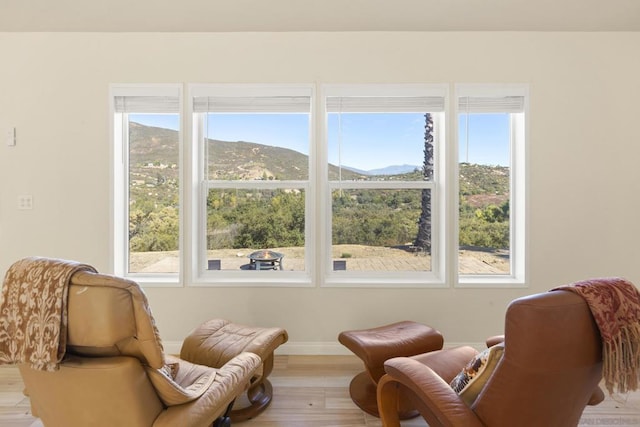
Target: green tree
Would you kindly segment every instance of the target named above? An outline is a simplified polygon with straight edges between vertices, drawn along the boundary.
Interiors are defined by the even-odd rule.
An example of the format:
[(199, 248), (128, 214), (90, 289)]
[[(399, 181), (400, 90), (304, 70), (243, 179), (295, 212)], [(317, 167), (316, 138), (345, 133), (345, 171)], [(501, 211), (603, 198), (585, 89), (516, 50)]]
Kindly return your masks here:
[(136, 252), (163, 251), (178, 250), (178, 235), (179, 229), (178, 210), (172, 207), (165, 207), (157, 211), (153, 211), (145, 215), (139, 216), (140, 211), (133, 212), (136, 214), (135, 218), (141, 222), (137, 226), (138, 230), (130, 239), (130, 250)]
[[(413, 244), (428, 253), (432, 252), (431, 251), (431, 191), (423, 188), (421, 198), (421, 214), (418, 220), (418, 231)], [(422, 171), (425, 180), (429, 181), (433, 179), (434, 165), (434, 160), (433, 156), (434, 152), (433, 141), (434, 141), (433, 132), (433, 118), (428, 112), (425, 116), (424, 156)]]
[(259, 247), (264, 248), (286, 246), (304, 246), (304, 194), (278, 190), (267, 196), (263, 194), (254, 195), (250, 193), (240, 196), (236, 209), (224, 211), (225, 219), (239, 228), (232, 245), (236, 248), (246, 248)]

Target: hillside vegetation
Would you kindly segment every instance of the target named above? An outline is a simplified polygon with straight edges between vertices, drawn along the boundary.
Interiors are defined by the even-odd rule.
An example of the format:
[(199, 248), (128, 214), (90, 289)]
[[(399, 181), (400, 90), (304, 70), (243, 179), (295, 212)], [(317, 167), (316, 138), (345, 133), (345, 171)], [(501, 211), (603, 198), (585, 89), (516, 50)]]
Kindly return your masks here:
[[(130, 127), (130, 247), (133, 252), (165, 251), (178, 249), (179, 215), (179, 200), (178, 137), (175, 131), (132, 123)], [(234, 190), (210, 189), (207, 200), (207, 249), (298, 246), (304, 245), (305, 193), (300, 190)], [(415, 239), (421, 208), (421, 190), (348, 190), (333, 193), (333, 243), (379, 246), (406, 246)], [(461, 163), (460, 168), (460, 245), (495, 249), (509, 248), (509, 168)], [(296, 151), (249, 142), (237, 142), (209, 140), (207, 174), (211, 180), (308, 180), (308, 156)], [(330, 164), (329, 171), (330, 179), (337, 180), (340, 172), (343, 179), (391, 180), (420, 179), (420, 171), (391, 175), (369, 175)]]

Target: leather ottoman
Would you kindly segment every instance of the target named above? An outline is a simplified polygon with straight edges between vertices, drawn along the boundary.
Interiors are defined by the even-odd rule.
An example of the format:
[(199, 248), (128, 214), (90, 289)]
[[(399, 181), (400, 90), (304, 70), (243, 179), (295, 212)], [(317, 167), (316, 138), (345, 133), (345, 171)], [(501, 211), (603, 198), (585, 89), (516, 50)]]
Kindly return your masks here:
[(217, 368), (223, 365), (237, 355), (243, 352), (250, 352), (259, 356), (262, 360), (262, 367), (251, 380), (246, 396), (249, 402), (248, 406), (232, 410), (229, 415), (232, 422), (237, 422), (251, 419), (263, 411), (271, 402), (273, 394), (272, 386), (267, 377), (272, 372), (274, 359), (274, 350), (289, 339), (287, 332), (281, 328), (262, 328), (235, 324), (223, 319), (214, 319), (204, 323), (194, 330), (184, 341), (179, 356), (194, 363)]
[[(379, 416), (376, 395), (377, 383), (384, 374), (384, 361), (394, 357), (407, 357), (442, 349), (444, 340), (440, 332), (426, 325), (410, 321), (403, 321), (369, 329), (345, 331), (339, 334), (339, 342), (349, 349), (364, 362), (365, 370), (353, 378), (350, 384), (350, 395), (355, 404), (364, 411), (375, 416)], [(413, 418), (419, 414), (416, 410), (408, 406), (399, 409), (400, 419)]]

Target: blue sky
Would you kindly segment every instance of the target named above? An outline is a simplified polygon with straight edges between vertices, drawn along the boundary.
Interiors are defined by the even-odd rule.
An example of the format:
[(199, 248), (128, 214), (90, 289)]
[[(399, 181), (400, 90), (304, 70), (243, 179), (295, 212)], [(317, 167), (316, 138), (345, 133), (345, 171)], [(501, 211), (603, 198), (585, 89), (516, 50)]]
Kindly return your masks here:
[[(360, 169), (367, 170), (393, 165), (422, 165), (424, 155), (423, 150), (425, 126), (425, 118), (423, 114), (413, 113), (397, 113), (395, 114), (343, 114), (339, 119), (337, 114), (331, 114), (328, 121), (329, 159), (331, 163), (338, 164), (338, 145), (341, 145), (340, 155), (342, 164)], [(509, 114), (469, 114), (467, 127), (467, 114), (460, 114), (459, 129), (459, 160), (473, 163), (493, 165), (509, 165)], [(339, 134), (342, 142), (338, 144)]]
[(508, 166), (510, 162), (510, 117), (508, 113), (498, 113), (494, 114), (469, 114), (468, 119), (468, 131), (469, 136), (467, 145), (467, 114), (459, 114), (459, 125), (458, 129), (459, 143), (459, 161), (479, 164)]
[(328, 123), (329, 162), (336, 165), (341, 163), (346, 166), (364, 170), (383, 168), (387, 166), (408, 164), (418, 166), (423, 164), (424, 130), (425, 120), (424, 115), (415, 113), (347, 113), (339, 114), (329, 114)]
[[(328, 120), (329, 162), (338, 164), (339, 155), (343, 165), (364, 170), (368, 170), (403, 164), (421, 165), (423, 160), (424, 115), (416, 113), (374, 114), (342, 114), (339, 120), (337, 114), (330, 114)], [(209, 121), (209, 138), (232, 141), (240, 140), (292, 149), (309, 155), (309, 116), (302, 114), (218, 114)], [(509, 164), (509, 114), (470, 114), (468, 118), (469, 137), (467, 141), (467, 114), (460, 114), (459, 127), (459, 160), (474, 163), (505, 166)], [(146, 125), (178, 129), (178, 115), (156, 115), (131, 114), (130, 119)]]

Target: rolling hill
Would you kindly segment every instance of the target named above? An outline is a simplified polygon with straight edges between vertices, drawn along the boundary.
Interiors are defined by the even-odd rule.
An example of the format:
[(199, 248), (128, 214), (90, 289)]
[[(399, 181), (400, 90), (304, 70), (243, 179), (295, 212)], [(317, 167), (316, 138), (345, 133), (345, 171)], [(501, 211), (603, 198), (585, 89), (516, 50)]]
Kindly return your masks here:
[[(210, 179), (233, 179), (252, 180), (257, 179), (304, 180), (308, 179), (308, 156), (293, 150), (244, 141), (231, 141), (207, 140), (209, 159), (208, 170)], [(147, 170), (147, 180), (156, 181), (157, 170), (149, 171), (150, 168), (170, 169), (178, 164), (178, 131), (132, 123), (130, 127), (130, 164), (133, 172), (144, 175)], [(359, 172), (343, 167), (342, 172), (342, 179), (366, 179), (368, 174)], [(339, 168), (334, 165), (329, 165), (330, 179), (338, 179)]]
[[(288, 180), (308, 180), (308, 156), (299, 152), (284, 148), (243, 141), (230, 141), (208, 140), (209, 163), (208, 168), (210, 179), (230, 179), (253, 180), (269, 179)], [(177, 181), (179, 160), (178, 133), (173, 130), (131, 123), (130, 130), (130, 153), (131, 179), (145, 184), (154, 186), (161, 182)], [(502, 166), (492, 166), (460, 163), (460, 188), (462, 196), (493, 195), (503, 200), (509, 194), (509, 168)], [(378, 176), (398, 175), (399, 180), (404, 175), (418, 174), (419, 166), (407, 165), (399, 165), (368, 171), (363, 171), (345, 166), (341, 170), (343, 180), (374, 179)], [(329, 179), (334, 180), (338, 179), (340, 169), (334, 165), (329, 165)]]

